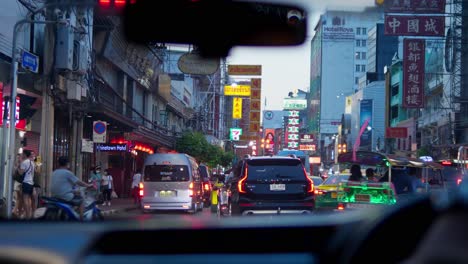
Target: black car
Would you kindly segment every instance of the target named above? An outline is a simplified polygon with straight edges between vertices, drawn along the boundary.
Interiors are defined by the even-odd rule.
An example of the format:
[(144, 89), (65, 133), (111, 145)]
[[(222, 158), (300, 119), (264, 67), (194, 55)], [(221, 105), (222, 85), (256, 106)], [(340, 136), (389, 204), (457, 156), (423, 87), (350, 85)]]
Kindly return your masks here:
[(271, 157), (257, 157), (247, 158), (237, 165), (241, 168), (240, 173), (228, 186), (230, 194), (229, 205), (229, 210), (232, 215), (260, 214), (299, 213), (308, 213), (314, 210), (315, 206), (314, 186), (313, 181), (308, 177), (303, 165), (299, 159), (292, 157), (287, 157), (273, 156)]

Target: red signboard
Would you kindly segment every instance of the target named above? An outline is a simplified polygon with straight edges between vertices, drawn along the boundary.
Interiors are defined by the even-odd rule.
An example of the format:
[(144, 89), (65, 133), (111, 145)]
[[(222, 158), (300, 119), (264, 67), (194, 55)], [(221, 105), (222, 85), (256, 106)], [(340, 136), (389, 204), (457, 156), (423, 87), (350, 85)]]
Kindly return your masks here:
[(390, 13), (412, 13), (441, 14), (445, 13), (446, 0), (392, 0), (390, 1), (385, 1), (385, 12)]
[(385, 35), (400, 36), (438, 36), (443, 37), (445, 34), (445, 16), (416, 16), (394, 15), (385, 15)]
[(424, 108), (424, 88), (425, 66), (425, 40), (421, 39), (404, 39), (403, 47), (404, 45), (403, 53), (404, 57), (403, 62), (403, 108)]
[[(20, 97), (17, 97), (16, 100), (16, 114), (15, 112), (16, 123), (15, 128), (21, 130), (25, 130), (26, 128), (26, 120), (19, 120), (20, 106)], [(3, 94), (4, 93), (0, 92), (0, 100), (2, 100), (2, 104), (0, 116), (0, 126), (3, 126), (3, 118), (4, 118), (3, 114), (5, 110), (5, 103), (3, 98)], [(9, 108), (8, 111), (8, 116), (7, 120), (11, 120), (10, 119), (9, 112)], [(8, 121), (7, 125), (9, 128), (9, 121)]]
[(408, 136), (408, 129), (405, 127), (388, 127), (387, 129), (386, 127), (386, 132), (385, 137), (388, 138), (407, 138)]

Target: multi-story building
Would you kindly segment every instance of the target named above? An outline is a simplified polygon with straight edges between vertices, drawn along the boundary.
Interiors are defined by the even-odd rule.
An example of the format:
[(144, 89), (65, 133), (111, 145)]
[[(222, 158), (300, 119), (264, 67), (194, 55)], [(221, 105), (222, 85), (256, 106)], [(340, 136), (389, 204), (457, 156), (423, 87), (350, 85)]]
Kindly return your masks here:
[(314, 133), (320, 135), (321, 146), (331, 144), (333, 136), (337, 134), (345, 108), (345, 97), (353, 93), (358, 89), (359, 79), (367, 73), (368, 31), (383, 19), (383, 14), (376, 10), (366, 10), (366, 12), (330, 11), (325, 12), (320, 18), (315, 29), (316, 33), (312, 41), (312, 54), (310, 95), (309, 130)]

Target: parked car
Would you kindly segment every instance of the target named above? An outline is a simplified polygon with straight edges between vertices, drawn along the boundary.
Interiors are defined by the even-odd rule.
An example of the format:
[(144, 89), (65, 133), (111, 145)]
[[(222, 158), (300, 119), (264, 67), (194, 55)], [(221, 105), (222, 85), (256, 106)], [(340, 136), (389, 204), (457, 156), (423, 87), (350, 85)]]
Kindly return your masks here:
[(308, 213), (314, 210), (315, 206), (314, 185), (312, 180), (308, 177), (304, 167), (300, 159), (291, 157), (273, 156), (271, 157), (250, 157), (243, 160), (241, 165), (240, 176), (230, 183), (228, 187), (229, 194), (228, 209), (231, 215), (249, 214), (280, 213)]
[(144, 212), (152, 210), (182, 210), (194, 213), (203, 209), (202, 180), (196, 160), (191, 156), (184, 154), (172, 153), (174, 154), (154, 154), (147, 157), (144, 164), (144, 171), (142, 185), (143, 194), (141, 198), (141, 207)]

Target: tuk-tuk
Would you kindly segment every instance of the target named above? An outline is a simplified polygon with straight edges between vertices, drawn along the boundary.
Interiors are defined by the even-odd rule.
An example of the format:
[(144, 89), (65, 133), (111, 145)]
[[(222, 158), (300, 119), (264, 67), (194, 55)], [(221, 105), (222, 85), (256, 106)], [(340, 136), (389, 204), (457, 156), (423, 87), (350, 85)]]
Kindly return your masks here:
[(421, 193), (429, 193), (436, 194), (435, 190), (444, 190), (443, 181), (441, 172), (442, 166), (434, 162), (393, 155), (386, 155), (381, 153), (366, 151), (357, 151), (355, 155), (351, 152), (342, 154), (338, 156), (338, 160), (339, 166), (348, 167), (353, 164), (357, 164), (363, 167), (370, 167), (382, 175), (386, 174), (384, 182), (370, 182), (366, 181), (356, 182), (350, 181), (342, 183), (338, 189), (338, 194), (339, 210), (351, 208), (365, 208), (386, 206), (395, 204), (413, 198), (415, 194), (411, 194), (398, 195), (392, 182), (392, 173), (409, 168), (413, 168), (417, 170), (417, 174), (409, 176), (415, 177), (419, 177), (424, 187), (421, 189)]
[(403, 163), (398, 159), (392, 159), (381, 153), (366, 151), (357, 151), (354, 156), (352, 152), (340, 154), (338, 157), (338, 165), (340, 171), (344, 171), (354, 164), (360, 165), (361, 169), (372, 168), (379, 174), (383, 175), (383, 173), (388, 172), (388, 181), (384, 182), (354, 181), (348, 181), (340, 183), (337, 192), (338, 210), (353, 209), (366, 208), (392, 205), (396, 204), (396, 193), (391, 182), (391, 167)]

